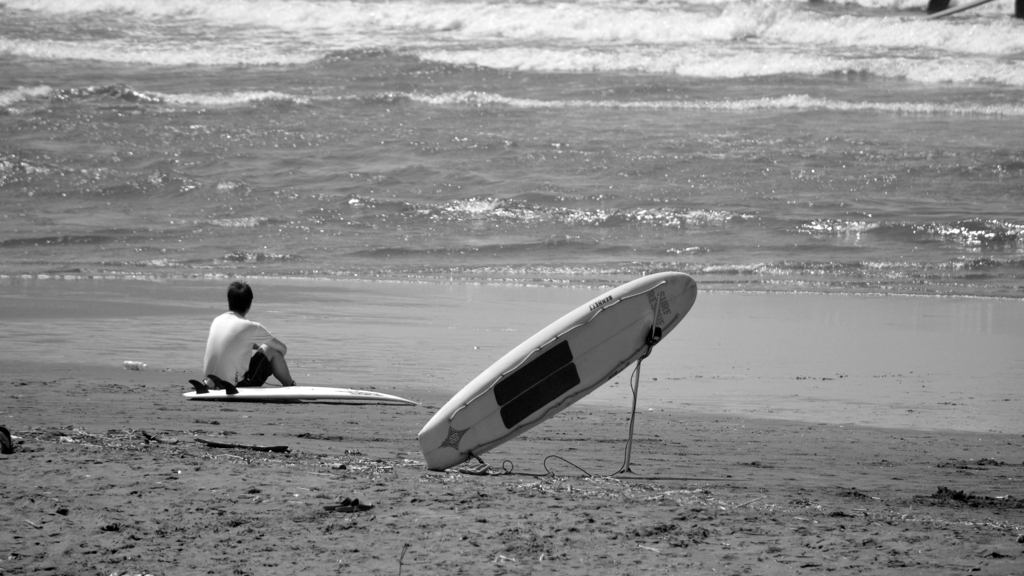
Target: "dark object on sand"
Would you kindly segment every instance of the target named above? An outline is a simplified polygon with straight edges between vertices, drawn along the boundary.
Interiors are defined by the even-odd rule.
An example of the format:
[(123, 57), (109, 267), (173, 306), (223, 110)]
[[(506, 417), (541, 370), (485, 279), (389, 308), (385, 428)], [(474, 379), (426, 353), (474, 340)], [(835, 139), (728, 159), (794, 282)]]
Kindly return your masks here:
[(346, 497), (337, 504), (324, 506), (325, 510), (341, 512), (360, 512), (372, 509), (375, 505), (366, 503), (362, 503), (357, 499), (351, 499)]
[(5, 454), (11, 454), (14, 452), (13, 445), (13, 440), (10, 433), (6, 427), (0, 425), (0, 453)]
[(289, 446), (272, 446), (246, 445), (211, 441), (199, 438), (196, 438), (195, 441), (211, 447), (220, 448), (237, 448), (265, 452), (289, 452)]

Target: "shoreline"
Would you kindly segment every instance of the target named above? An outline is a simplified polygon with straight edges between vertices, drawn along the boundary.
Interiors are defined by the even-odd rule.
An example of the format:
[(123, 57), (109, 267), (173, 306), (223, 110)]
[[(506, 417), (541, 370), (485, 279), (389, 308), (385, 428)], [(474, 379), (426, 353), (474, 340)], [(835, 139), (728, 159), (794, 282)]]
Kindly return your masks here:
[[(393, 284), (444, 286), (474, 286), (486, 288), (598, 290), (606, 291), (638, 277), (617, 273), (595, 275), (590, 279), (575, 277), (560, 280), (550, 279), (522, 279), (510, 277), (495, 278), (423, 276), (411, 275), (406, 277), (365, 274), (354, 274), (346, 276), (314, 276), (292, 275), (272, 276), (248, 275), (243, 273), (172, 276), (129, 273), (107, 274), (47, 273), (0, 274), (0, 285), (7, 284), (12, 287), (18, 284), (38, 282), (128, 282), (161, 284), (200, 283), (227, 283), (238, 280), (254, 283), (264, 282), (268, 284), (338, 283)], [(788, 288), (747, 288), (723, 281), (710, 281), (702, 275), (686, 272), (696, 279), (705, 278), (700, 285), (702, 293), (719, 294), (844, 297), (1003, 301), (1008, 302), (1024, 302), (1024, 296), (1004, 296), (971, 294), (923, 293), (892, 291), (819, 290)], [(655, 271), (682, 271), (670, 269)]]
[[(723, 292), (701, 292), (691, 313), (642, 365), (638, 411), (718, 414), (915, 429), (1024, 433), (1019, 415), (1022, 400), (1017, 390), (1024, 363), (1016, 352), (1024, 348), (1024, 302), (988, 299), (926, 298)], [(584, 287), (539, 290), (522, 287), (364, 280), (316, 282), (250, 279), (257, 295), (251, 315), (289, 344), (292, 372), (302, 384), (356, 388), (374, 387), (410, 398), (432, 391), (450, 397), (492, 362), (544, 326), (600, 292)], [(134, 281), (28, 281), (0, 295), (0, 317), (10, 332), (9, 346), (0, 352), (0, 362), (9, 370), (23, 362), (51, 362), (116, 367), (126, 360), (145, 362), (151, 370), (181, 370), (184, 387), (199, 365), (210, 320), (222, 311), (225, 279), (158, 282)], [(629, 368), (581, 401), (585, 405), (629, 407)]]

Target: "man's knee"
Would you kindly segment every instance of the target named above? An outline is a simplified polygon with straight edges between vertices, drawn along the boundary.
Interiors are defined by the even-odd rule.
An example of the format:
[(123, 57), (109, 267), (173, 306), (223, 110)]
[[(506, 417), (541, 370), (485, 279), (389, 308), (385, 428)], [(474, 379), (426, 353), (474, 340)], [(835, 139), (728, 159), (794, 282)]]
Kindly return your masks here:
[(259, 347), (259, 351), (263, 353), (266, 357), (272, 361), (276, 359), (283, 359), (283, 354), (276, 349), (264, 344)]

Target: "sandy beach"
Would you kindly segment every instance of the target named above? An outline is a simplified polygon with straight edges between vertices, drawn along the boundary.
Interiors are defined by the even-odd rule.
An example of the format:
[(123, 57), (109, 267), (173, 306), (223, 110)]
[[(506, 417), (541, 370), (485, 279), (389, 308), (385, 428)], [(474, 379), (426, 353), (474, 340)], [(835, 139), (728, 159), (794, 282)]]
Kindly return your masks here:
[[(594, 295), (585, 289), (363, 282), (252, 280), (257, 297), (251, 314), (289, 344), (293, 372), (302, 384), (373, 389), (420, 401), (413, 407), (189, 402), (181, 397), (198, 368), (209, 320), (221, 311), (225, 281), (7, 280), (0, 298), (7, 339), (0, 355), (0, 420), (15, 436), (15, 452), (0, 456), (4, 482), (0, 526), (0, 574), (552, 573), (581, 574), (702, 573), (1015, 574), (1024, 553), (1024, 425), (1020, 422), (1021, 302), (1003, 300), (702, 293), (688, 319), (643, 364), (631, 474), (609, 476), (620, 468), (629, 422), (628, 373), (536, 429), (484, 455), (490, 471), (425, 472), (415, 435), (438, 407), (488, 364), (538, 329)], [(374, 505), (367, 511), (330, 510), (346, 497)], [(148, 363), (144, 371), (123, 370), (125, 359)], [(237, 445), (221, 449), (198, 440)]]
[[(927, 19), (926, 2), (901, 0), (751, 1), (326, 0), (205, 2), (200, 0), (0, 0), (0, 422), (0, 576), (652, 574), (1024, 575), (1024, 147), (1024, 35), (1007, 2), (990, 2), (947, 18)], [(580, 305), (605, 311), (600, 294), (646, 274), (688, 273), (700, 286), (693, 308), (641, 364), (635, 414), (629, 367), (558, 415), (454, 470), (428, 472), (416, 435), (447, 401), (502, 356)], [(256, 294), (249, 315), (286, 344), (289, 369), (299, 385), (376, 391), (413, 400), (415, 405), (201, 402), (182, 397), (201, 374), (211, 320), (226, 311), (227, 286), (248, 279)], [(618, 368), (617, 341), (603, 340), (592, 325), (528, 370), (552, 367), (563, 385)], [(509, 422), (543, 398), (505, 379)], [(679, 310), (657, 296), (654, 323)], [(618, 475), (632, 431), (630, 471)]]

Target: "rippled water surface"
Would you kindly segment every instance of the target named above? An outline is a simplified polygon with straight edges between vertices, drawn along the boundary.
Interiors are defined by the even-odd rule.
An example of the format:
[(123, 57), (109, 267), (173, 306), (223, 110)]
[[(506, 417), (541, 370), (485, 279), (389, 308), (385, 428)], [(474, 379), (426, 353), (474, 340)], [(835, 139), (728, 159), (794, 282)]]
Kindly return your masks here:
[(122, 0), (0, 1), (0, 276), (190, 277), (238, 274), (289, 277), (370, 277), (540, 283), (605, 283), (672, 268), (695, 274), (704, 288), (1024, 297), (1024, 103), (1024, 22), (1010, 17), (1011, 3), (997, 2), (943, 20), (926, 20), (923, 0), (729, 2), (725, 1), (427, 2)]

